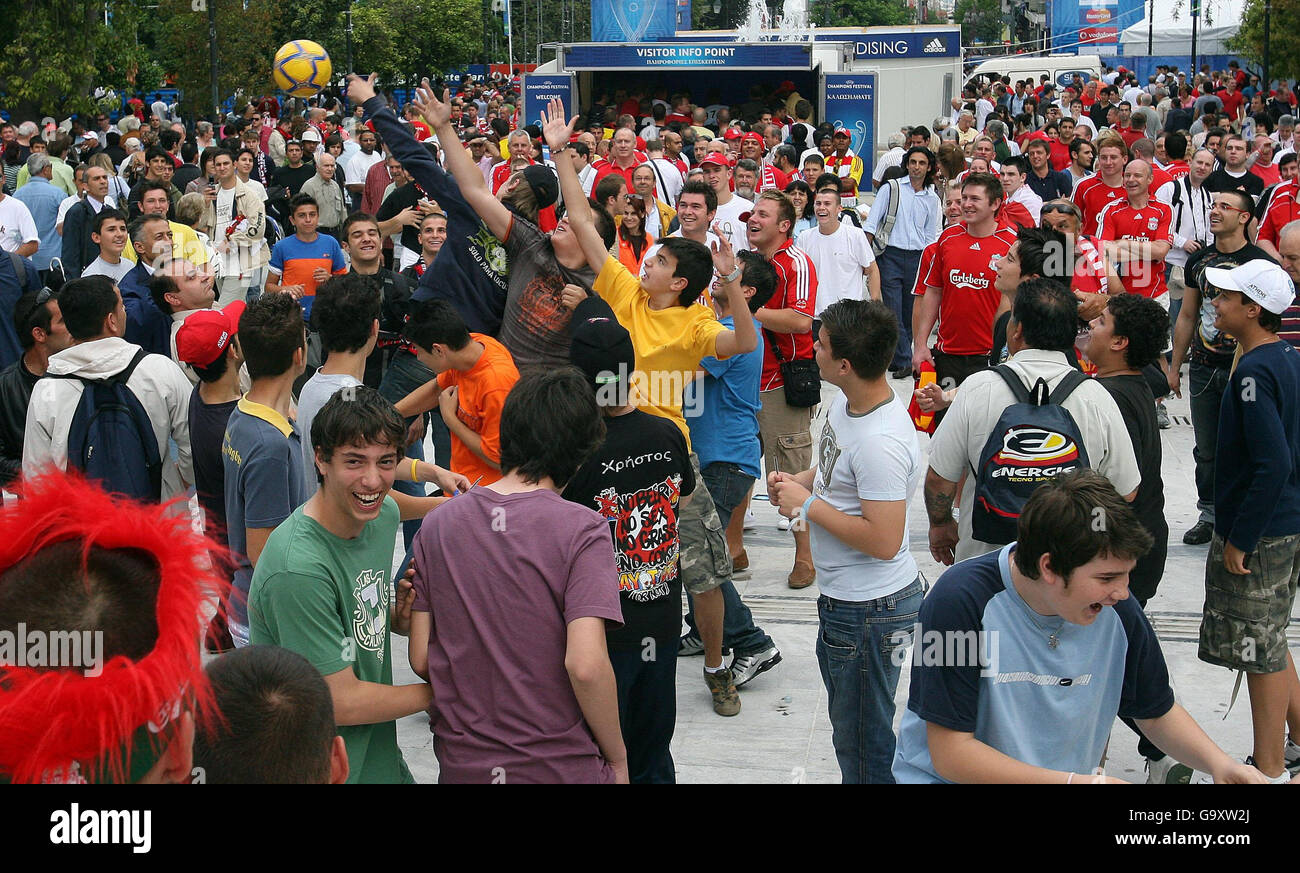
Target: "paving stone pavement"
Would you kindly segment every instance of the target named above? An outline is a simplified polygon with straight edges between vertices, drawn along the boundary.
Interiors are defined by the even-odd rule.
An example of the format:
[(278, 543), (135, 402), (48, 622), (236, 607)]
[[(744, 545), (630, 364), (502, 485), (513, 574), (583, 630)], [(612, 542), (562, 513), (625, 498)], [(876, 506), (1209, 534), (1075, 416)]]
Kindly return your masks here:
[[(735, 583), (758, 624), (771, 635), (782, 653), (782, 662), (741, 689), (742, 712), (732, 719), (715, 716), (701, 675), (702, 657), (678, 659), (677, 729), (671, 746), (679, 783), (834, 783), (840, 780), (826, 713), (826, 700), (815, 657), (817, 586), (794, 592), (785, 582), (794, 557), (790, 534), (777, 530), (777, 512), (765, 500), (754, 500), (757, 526), (745, 536), (752, 577)], [(1164, 452), (1163, 475), (1170, 533), (1168, 563), (1159, 591), (1146, 608), (1160, 639), (1179, 701), (1218, 744), (1234, 757), (1242, 758), (1251, 751), (1251, 720), (1244, 685), (1237, 703), (1225, 720), (1234, 677), (1231, 671), (1203, 663), (1196, 656), (1207, 546), (1188, 547), (1181, 537), (1197, 518), (1188, 402), (1186, 398), (1167, 401), (1174, 425), (1161, 433)], [(427, 716), (420, 714), (399, 720), (399, 741), (411, 770), (420, 782), (436, 782), (437, 770)], [(1135, 782), (1145, 780), (1144, 762), (1136, 751), (1136, 736), (1117, 719), (1108, 751), (1107, 773)], [(933, 583), (944, 570), (929, 555), (926, 517), (919, 487), (908, 512), (911, 549), (924, 576)], [(416, 681), (408, 665), (406, 638), (393, 637), (395, 683)], [(909, 676), (905, 668), (895, 698), (897, 706), (895, 729), (906, 705)], [(1300, 626), (1293, 620), (1290, 637), (1293, 654), (1300, 646)], [(909, 383), (894, 381), (894, 390), (901, 394)], [(923, 454), (929, 438), (921, 436)]]

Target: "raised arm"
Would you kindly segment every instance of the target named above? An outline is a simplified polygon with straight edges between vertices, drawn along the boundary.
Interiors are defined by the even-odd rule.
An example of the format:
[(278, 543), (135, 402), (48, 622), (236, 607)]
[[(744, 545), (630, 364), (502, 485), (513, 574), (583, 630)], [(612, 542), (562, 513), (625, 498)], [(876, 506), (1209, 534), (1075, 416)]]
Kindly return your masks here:
[(715, 269), (721, 280), (721, 290), (726, 296), (731, 312), (735, 314), (734, 329), (720, 332), (715, 339), (715, 354), (719, 359), (749, 352), (757, 348), (757, 332), (745, 299), (741, 281), (740, 269), (726, 235), (716, 228), (717, 241), (713, 245), (712, 252)]
[[(592, 270), (599, 274), (610, 256), (608, 250), (596, 229), (589, 202), (584, 194), (571, 160), (566, 158), (554, 160), (571, 229), (577, 235), (584, 254)], [(552, 98), (548, 107), (543, 110), (543, 135), (553, 157), (567, 149), (577, 116), (566, 123), (562, 101)]]
[(504, 240), (509, 231), (512, 217), (508, 209), (493, 196), (484, 179), (480, 169), (463, 146), (459, 145), (459, 137), (450, 119), (451, 107), (445, 89), (441, 101), (434, 93), (433, 88), (426, 77), (417, 91), (412, 103), (437, 134), (440, 142), (449, 144), (444, 150), (446, 163), (465, 199), (495, 236)]

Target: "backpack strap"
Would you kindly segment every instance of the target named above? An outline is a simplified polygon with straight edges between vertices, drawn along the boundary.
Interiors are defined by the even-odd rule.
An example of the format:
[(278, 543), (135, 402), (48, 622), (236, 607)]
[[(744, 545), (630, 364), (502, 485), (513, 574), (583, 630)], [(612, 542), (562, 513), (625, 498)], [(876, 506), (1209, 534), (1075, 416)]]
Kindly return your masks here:
[(15, 252), (7, 252), (14, 269), (20, 290), (25, 292), (27, 285), (27, 275), (25, 266), (23, 262), (23, 258)]
[(1029, 391), (1015, 370), (1002, 363), (993, 369), (1003, 380), (1011, 390), (1017, 403), (1029, 403), (1031, 399)]
[(1080, 385), (1089, 379), (1078, 370), (1070, 369), (1049, 396), (1048, 402), (1054, 405), (1061, 405), (1066, 398)]

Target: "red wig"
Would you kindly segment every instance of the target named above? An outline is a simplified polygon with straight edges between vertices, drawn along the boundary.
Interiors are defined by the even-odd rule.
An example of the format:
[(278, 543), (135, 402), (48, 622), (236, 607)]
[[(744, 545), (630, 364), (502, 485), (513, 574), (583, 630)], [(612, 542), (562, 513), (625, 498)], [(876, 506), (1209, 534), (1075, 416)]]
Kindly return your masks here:
[(203, 670), (199, 643), (213, 602), (228, 595), (228, 586), (211, 559), (223, 550), (194, 529), (183, 502), (152, 506), (109, 495), (77, 474), (52, 471), (20, 483), (20, 501), (0, 510), (0, 573), (58, 542), (77, 541), (83, 544), (83, 563), (92, 548), (141, 550), (157, 562), (159, 579), (156, 610), (157, 638), (153, 649), (137, 662), (124, 655), (112, 656), (92, 678), (79, 670), (0, 666), (0, 778), (21, 782), (74, 779), (77, 764), (91, 768), (88, 778), (118, 781), (143, 774), (138, 761), (132, 766), (132, 747), (143, 753), (136, 735), (146, 730), (155, 754), (163, 731), (184, 709), (193, 710), (197, 721), (207, 725), (215, 714), (212, 694)]

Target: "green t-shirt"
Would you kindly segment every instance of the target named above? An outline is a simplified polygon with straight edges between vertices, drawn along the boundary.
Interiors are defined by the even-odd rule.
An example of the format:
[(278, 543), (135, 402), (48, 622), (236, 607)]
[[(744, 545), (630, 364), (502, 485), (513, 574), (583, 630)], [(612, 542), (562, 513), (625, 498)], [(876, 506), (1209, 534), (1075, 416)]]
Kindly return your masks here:
[[(250, 644), (278, 645), (304, 655), (325, 677), (351, 666), (359, 681), (392, 685), (390, 638), (391, 571), (395, 540), (401, 517), (392, 497), (386, 498), (380, 514), (352, 541), (335, 536), (298, 508), (272, 532), (256, 566), (249, 594)], [(349, 783), (387, 783), (414, 782), (398, 747), (395, 721), (367, 725), (339, 726), (339, 733), (345, 740), (350, 766)]]

